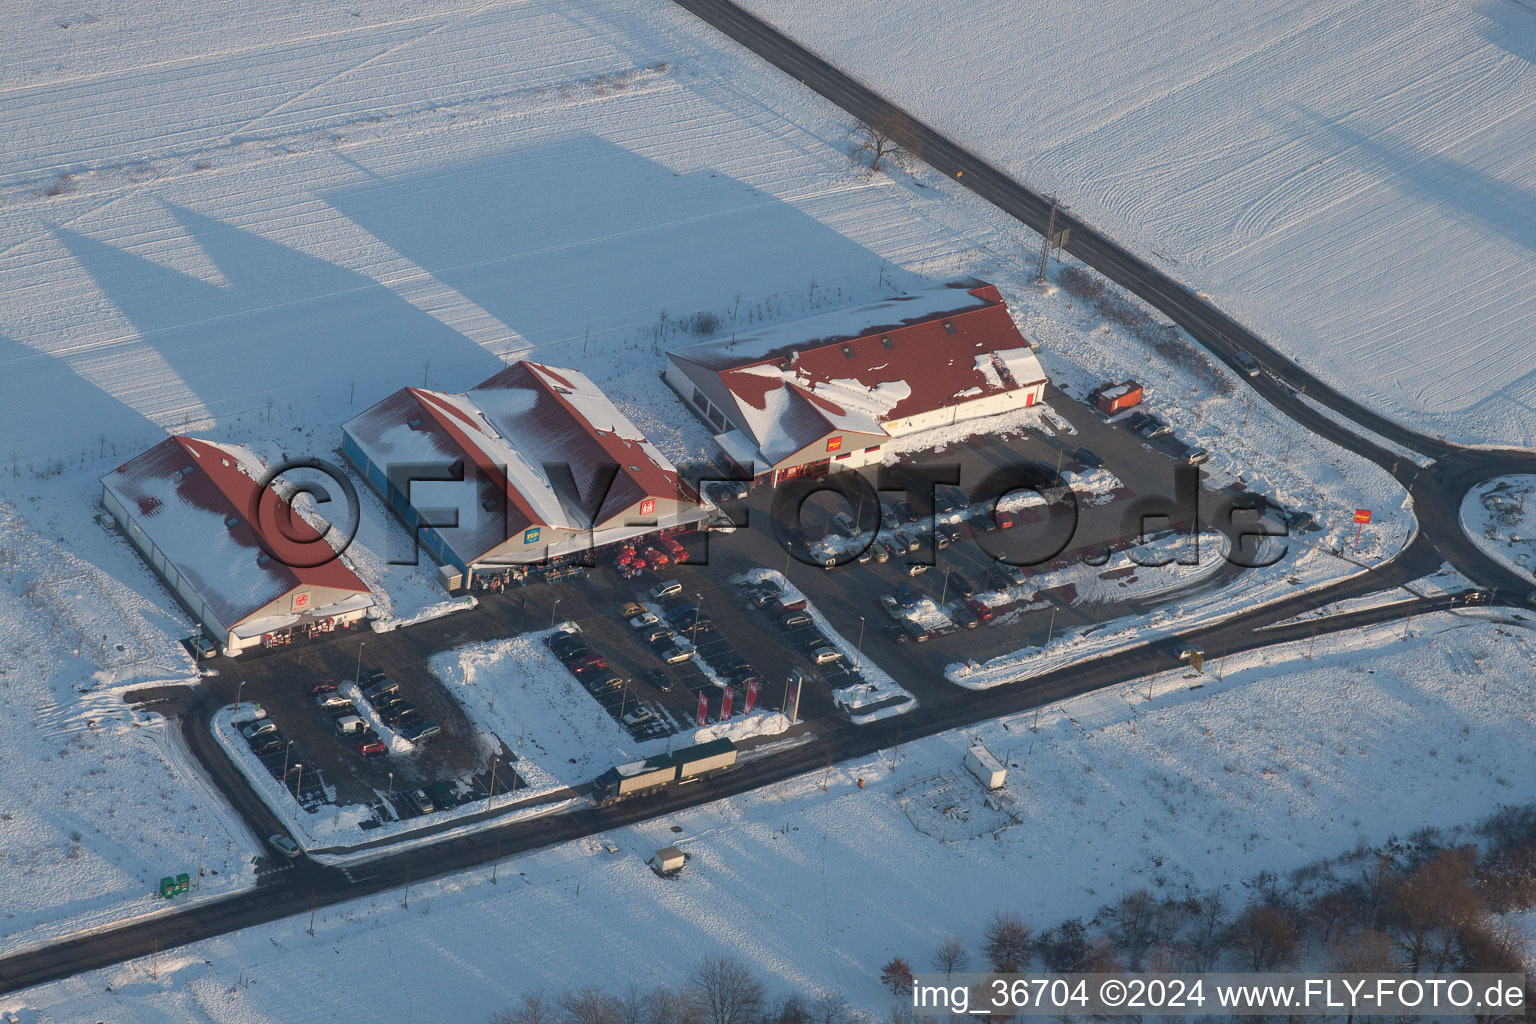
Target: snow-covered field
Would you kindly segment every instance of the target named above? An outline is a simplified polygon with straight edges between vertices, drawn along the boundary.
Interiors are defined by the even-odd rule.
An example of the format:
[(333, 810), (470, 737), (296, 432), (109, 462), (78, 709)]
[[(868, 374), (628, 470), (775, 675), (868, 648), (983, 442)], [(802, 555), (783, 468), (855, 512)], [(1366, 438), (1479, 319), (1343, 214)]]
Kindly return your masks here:
[[(1229, 659), (1219, 683), (1209, 669), (1199, 690), (1180, 672), (1097, 693), (1032, 713), (910, 744), (758, 792), (504, 862), (494, 886), (486, 869), (411, 888), (408, 910), (396, 892), (321, 912), (311, 938), (305, 915), (0, 999), (0, 1007), (53, 1019), (176, 1022), (446, 1017), (480, 1021), (527, 989), (679, 982), (695, 961), (716, 950), (738, 953), (766, 975), (773, 990), (836, 989), (883, 1017), (889, 996), (878, 986), (879, 967), (897, 953), (924, 969), (935, 941), (950, 933), (977, 947), (982, 926), (996, 909), (1016, 909), (1038, 928), (1083, 915), (1137, 887), (1178, 896), (1186, 885), (1233, 887), (1262, 870), (1283, 871), (1427, 826), (1468, 826), (1499, 805), (1536, 800), (1536, 777), (1511, 762), (1536, 725), (1535, 645), (1529, 631), (1441, 613), (1418, 622), (1409, 641), (1395, 628), (1319, 640), (1311, 657), (1305, 644)], [(926, 835), (913, 825), (935, 821), (920, 801), (942, 775), (944, 795), (981, 815), (981, 794), (960, 767), (964, 749), (978, 738), (1011, 766), (1007, 790), (1021, 824), (969, 839)], [(654, 849), (676, 842), (692, 856), (680, 879), (658, 880), (642, 863)]]
[(1079, 214), (1199, 290), (1322, 378), (1416, 427), (1467, 441), (1536, 445), (1536, 355), (1527, 342), (1536, 324), (1536, 167), (1528, 158), (1536, 142), (1536, 11), (1520, 0), (1352, 0), (1344, 2), (1190, 0), (1063, 5), (1017, 0), (939, 6), (919, 0), (744, 0), (746, 6), (938, 128), (1043, 191), (1054, 191)]
[(1462, 504), (1460, 515), (1463, 529), (1478, 546), (1512, 571), (1536, 584), (1536, 477), (1514, 475), (1491, 480), (1468, 494)]

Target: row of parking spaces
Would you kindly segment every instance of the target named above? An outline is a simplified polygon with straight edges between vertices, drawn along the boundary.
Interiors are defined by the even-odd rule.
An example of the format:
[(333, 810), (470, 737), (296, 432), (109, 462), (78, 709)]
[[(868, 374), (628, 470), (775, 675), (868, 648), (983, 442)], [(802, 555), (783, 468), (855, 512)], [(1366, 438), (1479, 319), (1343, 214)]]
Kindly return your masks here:
[[(637, 741), (661, 738), (677, 732), (681, 726), (659, 702), (641, 700), (632, 688), (631, 681), (615, 671), (606, 654), (594, 648), (592, 638), (576, 624), (554, 633), (546, 641), (550, 649), (605, 712), (609, 715)], [(671, 689), (670, 680), (660, 668), (646, 671), (646, 680), (661, 689)]]
[(828, 687), (835, 690), (869, 682), (860, 675), (857, 665), (851, 664), (821, 631), (808, 611), (803, 597), (786, 602), (784, 593), (771, 579), (760, 582), (743, 582), (738, 587), (745, 601), (775, 624), (789, 648), (805, 659)]
[[(405, 699), (397, 682), (391, 679), (380, 669), (371, 669), (361, 677), (359, 697), (369, 706), (367, 710), (392, 732), (415, 744), (425, 744), (440, 736), (441, 729), (437, 722), (426, 721), (415, 704)], [(364, 725), (374, 736), (372, 741), (358, 744), (359, 753), (369, 756), (385, 754), (389, 748), (378, 738), (377, 729)]]
[(306, 810), (314, 810), (326, 802), (323, 779), (319, 770), (306, 766), (302, 753), (288, 737), (270, 720), (263, 720), (242, 725), (241, 732), (251, 750), (279, 784), (284, 786)]

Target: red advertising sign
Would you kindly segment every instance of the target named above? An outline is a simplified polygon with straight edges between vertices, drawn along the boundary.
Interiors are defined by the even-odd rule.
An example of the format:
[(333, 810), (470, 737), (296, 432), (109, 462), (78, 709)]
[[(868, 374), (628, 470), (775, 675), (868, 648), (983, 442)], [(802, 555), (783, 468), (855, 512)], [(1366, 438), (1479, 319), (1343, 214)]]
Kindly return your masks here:
[(656, 506), (656, 499), (644, 499), (640, 505), (640, 515), (647, 516), (654, 514)]
[(299, 612), (306, 610), (310, 606), (312, 594), (308, 592), (301, 592), (293, 595), (292, 604), (292, 611)]
[(700, 692), (697, 710), (697, 725), (702, 728), (707, 724), (708, 706), (708, 701), (707, 696), (704, 692)]
[(843, 438), (840, 434), (839, 436), (830, 437), (827, 441), (826, 450), (830, 452), (841, 450)]
[(755, 678), (748, 680), (744, 704), (744, 715), (750, 715), (755, 705), (758, 695), (759, 685), (757, 680)]
[(728, 720), (731, 716), (734, 700), (734, 689), (728, 687), (723, 693), (721, 701), (721, 712), (720, 717), (722, 721)]
[(1361, 524), (1367, 524), (1371, 522), (1372, 515), (1372, 511), (1368, 509), (1356, 509), (1354, 515), (1354, 522)]

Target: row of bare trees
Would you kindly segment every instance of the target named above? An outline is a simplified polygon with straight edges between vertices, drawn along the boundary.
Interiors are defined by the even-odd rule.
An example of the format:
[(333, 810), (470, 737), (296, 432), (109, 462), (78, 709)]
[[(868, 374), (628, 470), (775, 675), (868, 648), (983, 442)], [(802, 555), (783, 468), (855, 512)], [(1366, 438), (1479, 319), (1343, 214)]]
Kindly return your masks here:
[(648, 987), (633, 980), (617, 994), (592, 986), (566, 991), (551, 996), (539, 991), (524, 993), (517, 1005), (493, 1013), (490, 1024), (864, 1024), (864, 1016), (855, 1011), (842, 995), (827, 990), (813, 995), (793, 994), (774, 999), (756, 973), (740, 960), (724, 954), (703, 959), (690, 973), (686, 983), (676, 988), (661, 986)]
[[(1302, 965), (1344, 972), (1447, 971), (1525, 973), (1527, 952), (1518, 933), (1499, 919), (1501, 914), (1536, 906), (1536, 807), (1505, 808), (1477, 827), (1478, 842), (1451, 843), (1432, 830), (1310, 866), (1283, 879), (1266, 872), (1249, 883), (1250, 898), (1240, 906), (1221, 888), (1172, 896), (1138, 889), (1101, 908), (1091, 920), (1071, 919), (1037, 934), (1017, 912), (998, 912), (983, 930), (976, 958), (962, 939), (947, 935), (932, 949), (926, 968), (947, 974), (978, 970), (1014, 973), (1035, 968), (1050, 972), (1280, 970)], [(914, 968), (899, 956), (884, 966), (881, 980), (895, 995), (910, 993)]]

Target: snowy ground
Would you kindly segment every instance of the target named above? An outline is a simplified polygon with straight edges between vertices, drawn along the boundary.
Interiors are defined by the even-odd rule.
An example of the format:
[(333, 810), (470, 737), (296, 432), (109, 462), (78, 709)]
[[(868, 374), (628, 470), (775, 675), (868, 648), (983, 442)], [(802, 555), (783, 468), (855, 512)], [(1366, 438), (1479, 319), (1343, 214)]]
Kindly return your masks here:
[[(898, 953), (923, 969), (937, 939), (952, 932), (976, 948), (982, 926), (996, 909), (1017, 909), (1038, 927), (1085, 915), (1135, 887), (1176, 895), (1187, 885), (1234, 887), (1263, 869), (1282, 871), (1426, 826), (1468, 826), (1499, 805), (1536, 800), (1536, 778), (1510, 764), (1536, 726), (1535, 637), (1474, 619), (1442, 614), (1419, 621), (1407, 642), (1396, 628), (1320, 640), (1309, 658), (1306, 644), (1230, 659), (1198, 680), (1178, 672), (917, 743), (751, 794), (505, 862), (493, 887), (486, 869), (411, 888), (408, 910), (396, 892), (321, 912), (311, 938), (303, 916), (0, 999), (0, 1008), (56, 1019), (174, 1022), (337, 1019), (432, 1013), (479, 1021), (529, 988), (678, 982), (697, 959), (714, 951), (735, 951), (767, 975), (774, 990), (836, 988), (883, 1017), (889, 996), (878, 985), (879, 966)], [(1020, 825), (982, 818), (981, 793), (959, 767), (965, 748), (978, 739), (1011, 765), (1007, 791)], [(681, 878), (663, 882), (643, 865), (653, 849), (676, 842), (692, 856)], [(927, 797), (936, 792), (979, 816), (963, 830)]]
[(1467, 495), (1463, 502), (1460, 515), (1463, 529), (1480, 548), (1512, 571), (1536, 584), (1536, 477), (1516, 475), (1492, 480)]
[[(1406, 498), (1386, 474), (1310, 437), (1237, 389), (1223, 369), (1173, 363), (1069, 290), (1036, 294), (1019, 259), (1019, 226), (935, 174), (866, 175), (846, 157), (848, 119), (671, 6), (634, 0), (444, 3), (423, 11), (391, 0), (352, 12), (316, 2), (192, 5), (166, 0), (90, 14), (60, 0), (42, 0), (17, 13), (0, 50), (0, 131), (17, 142), (0, 155), (0, 540), (10, 558), (0, 599), (0, 665), (13, 674), (0, 694), (0, 802), (21, 823), (3, 854), (40, 872), (6, 874), (0, 893), (17, 931), (50, 932), (127, 908), (169, 867), (193, 865), (203, 834), (248, 858), (251, 845), (168, 737), (124, 724), (116, 694), (129, 685), (190, 680), (194, 668), (175, 643), (192, 625), (130, 548), (94, 523), (100, 476), (176, 429), (249, 445), (269, 461), (309, 454), (338, 463), (339, 422), (402, 385), (466, 389), (522, 354), (585, 369), (674, 462), (706, 455), (709, 436), (657, 377), (666, 349), (697, 339), (702, 311), (731, 327), (788, 319), (971, 273), (1001, 286), (1053, 379), (1081, 394), (1104, 380), (1136, 376), (1183, 439), (1212, 448), (1211, 477), (1243, 482), (1292, 506), (1319, 511), (1325, 544), (1344, 545), (1352, 508), (1373, 507), (1382, 531), (1358, 557), (1377, 562), (1396, 552), (1415, 527)], [(411, 565), (409, 539), (359, 481), (362, 523), (348, 557), (396, 623), (447, 612), (430, 559)], [(64, 729), (94, 719), (100, 724), (67, 755)], [(1031, 415), (1042, 431), (1071, 429)]]
[(1536, 141), (1536, 12), (1520, 0), (1358, 0), (1322, 5), (1293, 0), (1253, 4), (1198, 0), (1153, 4), (1130, 0), (1062, 7), (1033, 0), (993, 0), (945, 7), (916, 0), (745, 0), (745, 5), (933, 125), (1041, 190), (1057, 192), (1076, 212), (1197, 289), (1322, 377), (1386, 413), (1458, 440), (1536, 445), (1536, 356), (1527, 342), (1536, 323), (1536, 168), (1527, 157)]

